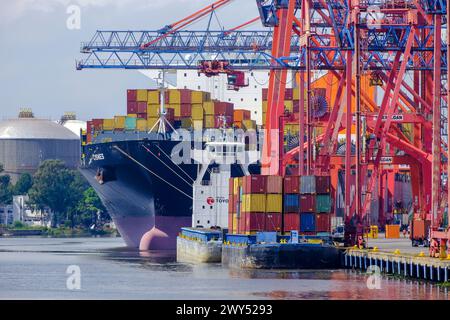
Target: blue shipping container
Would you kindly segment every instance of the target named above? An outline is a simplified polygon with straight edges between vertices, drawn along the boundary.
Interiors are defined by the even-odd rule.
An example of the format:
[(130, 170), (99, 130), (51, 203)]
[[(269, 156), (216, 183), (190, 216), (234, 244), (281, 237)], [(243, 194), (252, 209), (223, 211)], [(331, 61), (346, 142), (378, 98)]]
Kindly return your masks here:
[(303, 232), (314, 232), (316, 228), (315, 227), (315, 217), (314, 213), (301, 213), (300, 216), (300, 231)]
[(135, 130), (137, 125), (137, 118), (130, 117), (126, 117), (125, 122), (125, 129), (130, 130)]
[(300, 212), (299, 211), (299, 195), (297, 194), (285, 194), (284, 199), (284, 212), (289, 213), (289, 212), (294, 213)]

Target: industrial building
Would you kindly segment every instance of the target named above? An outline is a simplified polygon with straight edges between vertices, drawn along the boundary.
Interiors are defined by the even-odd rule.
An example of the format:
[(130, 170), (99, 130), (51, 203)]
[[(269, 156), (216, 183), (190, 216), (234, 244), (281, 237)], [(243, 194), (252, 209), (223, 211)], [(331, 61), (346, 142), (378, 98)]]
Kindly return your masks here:
[(44, 160), (53, 159), (58, 159), (64, 161), (69, 168), (76, 168), (80, 160), (80, 138), (68, 129), (63, 126), (49, 120), (35, 118), (30, 110), (26, 111), (22, 110), (18, 118), (0, 121), (0, 162), (4, 167), (4, 173), (10, 175), (14, 184), (23, 172), (33, 174)]

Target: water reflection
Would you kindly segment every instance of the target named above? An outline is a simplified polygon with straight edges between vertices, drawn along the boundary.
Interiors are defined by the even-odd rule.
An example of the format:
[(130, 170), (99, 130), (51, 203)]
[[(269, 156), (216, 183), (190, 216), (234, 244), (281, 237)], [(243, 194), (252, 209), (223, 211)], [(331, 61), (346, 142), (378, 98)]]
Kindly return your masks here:
[[(368, 276), (364, 273), (348, 270), (244, 270), (223, 268), (220, 264), (200, 264), (176, 263), (176, 251), (143, 251), (131, 250), (123, 246), (121, 239), (75, 239), (70, 240), (39, 238), (1, 239), (0, 258), (0, 298), (75, 298), (96, 299), (100, 298), (127, 299), (313, 299), (385, 299), (389, 300), (404, 299), (449, 299), (448, 289), (430, 283), (411, 280), (402, 280), (386, 276), (381, 277), (381, 290), (370, 290), (367, 286)], [(81, 266), (83, 278), (83, 291), (76, 293), (65, 290), (67, 264)]]

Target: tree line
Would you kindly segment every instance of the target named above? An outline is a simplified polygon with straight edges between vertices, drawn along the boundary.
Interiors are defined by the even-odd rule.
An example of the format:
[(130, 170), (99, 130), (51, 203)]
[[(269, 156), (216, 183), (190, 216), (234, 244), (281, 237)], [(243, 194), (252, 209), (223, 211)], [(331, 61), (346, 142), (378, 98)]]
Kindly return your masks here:
[(63, 161), (57, 160), (47, 160), (42, 162), (34, 175), (27, 173), (23, 173), (14, 185), (11, 181), (11, 177), (7, 174), (3, 174), (4, 168), (0, 163), (0, 205), (5, 205), (12, 204), (13, 196), (18, 195), (29, 195), (29, 204), (33, 206), (37, 209), (49, 208), (52, 213), (51, 219), (52, 227), (63, 226), (74, 228), (76, 227), (89, 228), (101, 222), (109, 221), (109, 217), (101, 201), (94, 190), (77, 170), (73, 170), (66, 167)]

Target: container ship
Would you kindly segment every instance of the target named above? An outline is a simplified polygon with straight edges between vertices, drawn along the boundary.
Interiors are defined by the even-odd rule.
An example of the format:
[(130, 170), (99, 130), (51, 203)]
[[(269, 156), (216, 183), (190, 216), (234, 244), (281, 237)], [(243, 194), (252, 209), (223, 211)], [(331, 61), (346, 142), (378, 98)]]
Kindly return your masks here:
[[(192, 226), (193, 221), (194, 185), (207, 186), (213, 172), (217, 174), (222, 169), (230, 178), (259, 172), (257, 157), (253, 157), (256, 162), (244, 168), (238, 163), (228, 163), (228, 170), (216, 159), (224, 154), (231, 143), (234, 154), (237, 145), (245, 145), (237, 141), (227, 141), (227, 136), (234, 137), (234, 131), (238, 129), (257, 132), (256, 122), (251, 120), (250, 111), (235, 109), (232, 103), (213, 100), (209, 93), (184, 89), (159, 90), (138, 89), (127, 91), (127, 116), (116, 116), (111, 119), (93, 119), (87, 122), (87, 128), (82, 137), (82, 164), (80, 170), (90, 184), (97, 192), (112, 218), (127, 246), (144, 250), (168, 250), (176, 248), (176, 237), (182, 227)], [(202, 161), (202, 155), (205, 151), (217, 157), (208, 162)], [(223, 201), (208, 196), (204, 200), (207, 206)], [(215, 131), (214, 142), (206, 132)], [(193, 138), (197, 132), (203, 133), (198, 141)], [(217, 132), (223, 133), (223, 138), (217, 139)], [(258, 152), (256, 143), (253, 147), (254, 154)], [(180, 129), (184, 129), (183, 137), (179, 133)], [(208, 227), (215, 227), (209, 220)], [(208, 148), (208, 143), (214, 146)], [(229, 179), (222, 179), (227, 183)]]

